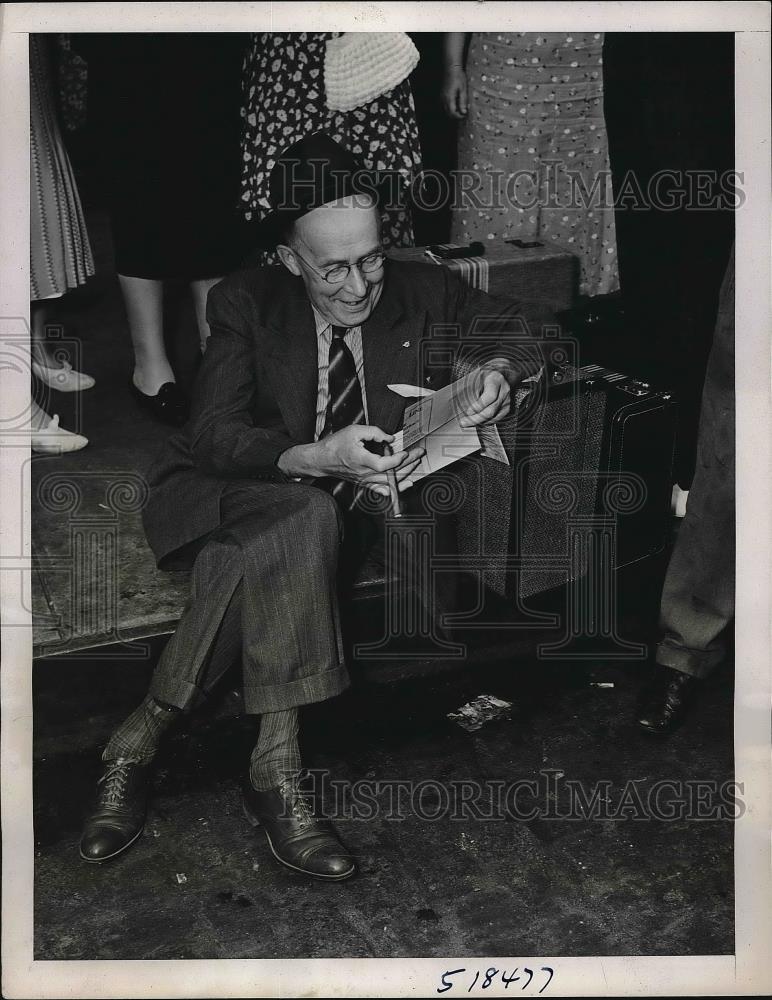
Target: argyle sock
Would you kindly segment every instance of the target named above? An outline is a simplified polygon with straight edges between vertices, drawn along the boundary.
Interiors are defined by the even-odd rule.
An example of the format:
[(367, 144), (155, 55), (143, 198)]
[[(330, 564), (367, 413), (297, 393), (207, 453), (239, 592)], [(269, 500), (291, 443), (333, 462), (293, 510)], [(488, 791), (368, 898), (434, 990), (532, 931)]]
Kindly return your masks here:
[(101, 757), (105, 762), (120, 759), (130, 759), (142, 764), (147, 764), (151, 762), (158, 748), (161, 738), (183, 713), (178, 709), (158, 702), (148, 695), (134, 712), (114, 731)]
[(298, 713), (296, 707), (285, 710), (265, 714), (261, 717), (258, 741), (250, 758), (250, 782), (257, 791), (264, 791), (276, 787), (286, 777), (295, 775), (300, 771), (301, 763), (298, 742)]

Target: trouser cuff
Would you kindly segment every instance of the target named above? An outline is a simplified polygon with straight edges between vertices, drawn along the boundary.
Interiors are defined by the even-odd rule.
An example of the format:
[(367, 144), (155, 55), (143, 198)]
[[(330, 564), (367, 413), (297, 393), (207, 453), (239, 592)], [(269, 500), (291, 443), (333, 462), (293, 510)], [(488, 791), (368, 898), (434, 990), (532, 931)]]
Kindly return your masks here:
[(696, 651), (674, 646), (665, 641), (658, 644), (656, 652), (656, 663), (662, 666), (671, 668), (694, 677), (702, 679), (709, 675), (722, 660), (724, 653), (722, 649), (708, 652)]
[(183, 711), (190, 711), (197, 702), (204, 697), (205, 693), (198, 687), (186, 681), (169, 679), (163, 676), (159, 677), (154, 676), (151, 681), (149, 692), (150, 696), (157, 701), (161, 702)]
[(275, 712), (304, 705), (323, 701), (342, 693), (350, 684), (349, 672), (344, 664), (337, 667), (283, 684), (265, 686), (244, 684), (244, 705), (247, 714), (263, 714), (267, 712)]

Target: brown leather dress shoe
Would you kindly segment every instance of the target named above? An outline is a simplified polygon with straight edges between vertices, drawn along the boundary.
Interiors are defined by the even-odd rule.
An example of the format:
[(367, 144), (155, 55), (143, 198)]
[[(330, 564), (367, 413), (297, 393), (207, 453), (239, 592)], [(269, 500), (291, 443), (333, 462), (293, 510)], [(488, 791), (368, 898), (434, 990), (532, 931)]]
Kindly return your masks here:
[(314, 877), (329, 880), (343, 880), (356, 872), (356, 861), (338, 839), (332, 827), (328, 822), (317, 819), (307, 798), (301, 793), (296, 780), (290, 779), (267, 791), (256, 791), (247, 781), (244, 788), (243, 805), (245, 816), (253, 826), (262, 825), (274, 858), (288, 867)]
[(80, 844), (80, 857), (89, 862), (102, 862), (117, 856), (133, 844), (142, 833), (145, 817), (149, 767), (128, 759), (120, 759), (106, 763), (105, 770), (98, 783), (99, 788), (95, 810), (88, 817), (85, 823)]
[(636, 714), (636, 721), (641, 728), (650, 734), (664, 736), (669, 734), (682, 723), (700, 687), (701, 681), (697, 678), (677, 670), (658, 665), (654, 667), (653, 676), (641, 694)]

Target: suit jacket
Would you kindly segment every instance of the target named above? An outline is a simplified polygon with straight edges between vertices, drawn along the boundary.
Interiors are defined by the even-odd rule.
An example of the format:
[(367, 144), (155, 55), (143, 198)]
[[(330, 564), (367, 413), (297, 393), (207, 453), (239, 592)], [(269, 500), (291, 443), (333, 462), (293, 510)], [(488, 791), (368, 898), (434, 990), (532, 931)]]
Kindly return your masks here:
[[(301, 280), (281, 266), (240, 271), (226, 278), (210, 291), (206, 315), (212, 331), (193, 392), (191, 415), (186, 427), (170, 437), (148, 475), (150, 494), (143, 516), (146, 534), (161, 569), (188, 565), (197, 544), (220, 524), (220, 496), (229, 481), (263, 479), (287, 481), (275, 463), (280, 454), (293, 445), (314, 441), (318, 378), (317, 339), (312, 309)], [(421, 383), (437, 389), (452, 379), (452, 367), (464, 350), (473, 350), (476, 361), (502, 352), (502, 323), (508, 336), (518, 341), (518, 358), (530, 354), (530, 371), (540, 365), (539, 352), (528, 342), (534, 321), (547, 319), (538, 307), (495, 298), (470, 288), (442, 266), (388, 261), (381, 298), (361, 330), (369, 422), (392, 434), (401, 426), (406, 400), (387, 389), (387, 383)], [(442, 330), (442, 348), (432, 353), (426, 349), (426, 339), (436, 336)]]

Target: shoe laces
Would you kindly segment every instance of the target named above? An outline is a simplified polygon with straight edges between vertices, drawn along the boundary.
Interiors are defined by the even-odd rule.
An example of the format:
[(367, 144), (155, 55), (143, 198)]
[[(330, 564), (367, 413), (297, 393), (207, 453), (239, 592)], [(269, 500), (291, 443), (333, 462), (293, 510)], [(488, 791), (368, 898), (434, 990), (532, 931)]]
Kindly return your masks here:
[(123, 758), (117, 760), (109, 765), (97, 784), (102, 785), (100, 798), (104, 805), (111, 806), (119, 806), (124, 803), (126, 787), (128, 783), (130, 767), (139, 763), (133, 759)]
[(285, 779), (279, 784), (285, 800), (289, 803), (292, 817), (304, 823), (309, 824), (315, 822), (315, 818), (310, 797), (302, 791), (296, 775)]

